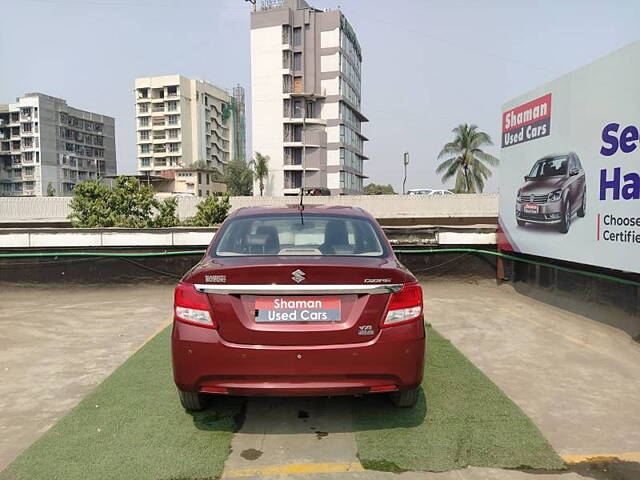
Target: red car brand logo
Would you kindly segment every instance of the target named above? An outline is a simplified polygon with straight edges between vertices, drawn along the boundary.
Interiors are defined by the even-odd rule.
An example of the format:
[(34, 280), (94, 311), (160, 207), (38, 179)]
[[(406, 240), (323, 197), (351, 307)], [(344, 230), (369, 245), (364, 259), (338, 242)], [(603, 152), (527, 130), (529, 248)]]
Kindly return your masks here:
[(299, 269), (298, 269), (294, 271), (293, 270), (291, 279), (297, 283), (303, 282), (302, 281), (306, 280), (305, 276), (305, 272)]
[(508, 110), (502, 114), (502, 148), (507, 147), (550, 135), (551, 119), (552, 94), (550, 93), (524, 104)]

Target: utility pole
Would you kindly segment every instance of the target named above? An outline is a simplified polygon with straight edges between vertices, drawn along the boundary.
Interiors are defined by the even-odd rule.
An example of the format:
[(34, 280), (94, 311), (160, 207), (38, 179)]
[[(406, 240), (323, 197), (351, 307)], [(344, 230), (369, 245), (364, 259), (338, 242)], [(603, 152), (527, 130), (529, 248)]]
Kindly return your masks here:
[(404, 179), (403, 181), (402, 192), (404, 196), (406, 193), (405, 189), (407, 176), (407, 167), (409, 163), (409, 152), (405, 152), (403, 156), (404, 170)]

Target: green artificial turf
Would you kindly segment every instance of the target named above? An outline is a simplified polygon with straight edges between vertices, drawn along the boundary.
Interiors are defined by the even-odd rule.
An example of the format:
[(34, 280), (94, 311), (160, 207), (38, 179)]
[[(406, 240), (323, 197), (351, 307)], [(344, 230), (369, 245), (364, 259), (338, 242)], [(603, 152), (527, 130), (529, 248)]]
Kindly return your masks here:
[(430, 328), (428, 332), (428, 341), (423, 388), (416, 407), (408, 409), (396, 409), (383, 397), (361, 399), (354, 403), (354, 425), (360, 460), (365, 468), (398, 472), (406, 470), (443, 471), (469, 466), (558, 470), (565, 468), (562, 461), (529, 418), (495, 385), (447, 340)]
[(234, 416), (239, 415), (242, 409), (241, 400), (221, 398), (208, 410), (193, 414), (186, 413), (180, 405), (172, 378), (169, 342), (170, 328), (167, 328), (132, 356), (67, 415), (31, 446), (0, 474), (0, 480), (14, 480), (137, 479), (206, 479), (219, 477), (229, 452), (234, 428)]

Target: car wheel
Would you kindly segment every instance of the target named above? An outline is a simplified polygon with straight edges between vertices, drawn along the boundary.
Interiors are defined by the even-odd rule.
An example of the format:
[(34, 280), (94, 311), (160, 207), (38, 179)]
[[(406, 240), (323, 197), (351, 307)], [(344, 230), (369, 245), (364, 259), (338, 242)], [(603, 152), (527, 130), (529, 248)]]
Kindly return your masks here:
[(578, 217), (584, 217), (586, 214), (586, 186), (583, 190), (582, 202), (580, 207), (577, 212)]
[(517, 225), (521, 227), (526, 225), (526, 222), (522, 220), (517, 219), (519, 220), (517, 220)]
[(570, 227), (571, 219), (571, 210), (569, 205), (565, 205), (565, 207), (563, 211), (563, 216), (561, 221), (559, 225), (559, 231), (564, 234), (568, 233)]
[(418, 399), (419, 393), (419, 388), (415, 389), (405, 391), (393, 392), (390, 394), (390, 398), (395, 407), (413, 407), (416, 403)]
[(203, 410), (206, 406), (204, 395), (196, 392), (191, 392), (178, 390), (180, 401), (184, 409), (188, 411), (198, 411)]

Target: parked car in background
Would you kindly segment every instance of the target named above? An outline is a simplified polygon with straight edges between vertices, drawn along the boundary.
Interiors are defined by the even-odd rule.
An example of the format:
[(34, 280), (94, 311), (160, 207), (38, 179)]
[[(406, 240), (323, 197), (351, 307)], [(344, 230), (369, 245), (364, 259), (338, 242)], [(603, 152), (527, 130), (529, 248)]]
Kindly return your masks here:
[(516, 205), (516, 217), (518, 226), (524, 226), (528, 223), (555, 224), (561, 233), (568, 233), (574, 213), (579, 217), (584, 217), (586, 213), (586, 188), (585, 173), (577, 154), (573, 152), (563, 154), (548, 155), (536, 161), (529, 174), (524, 177), (525, 183), (517, 192)]
[(359, 208), (307, 206), (303, 211), (293, 208), (250, 208), (238, 210), (223, 222), (203, 259), (184, 276), (176, 288), (172, 344), (174, 378), (182, 404), (186, 410), (201, 410), (210, 394), (299, 396), (389, 393), (396, 406), (410, 406), (416, 403), (423, 373), (425, 342), (422, 290), (415, 277), (400, 264), (382, 230), (373, 217)]
[(453, 192), (443, 189), (411, 189), (407, 191), (407, 194), (412, 195), (425, 195), (429, 196), (448, 195), (452, 195)]

